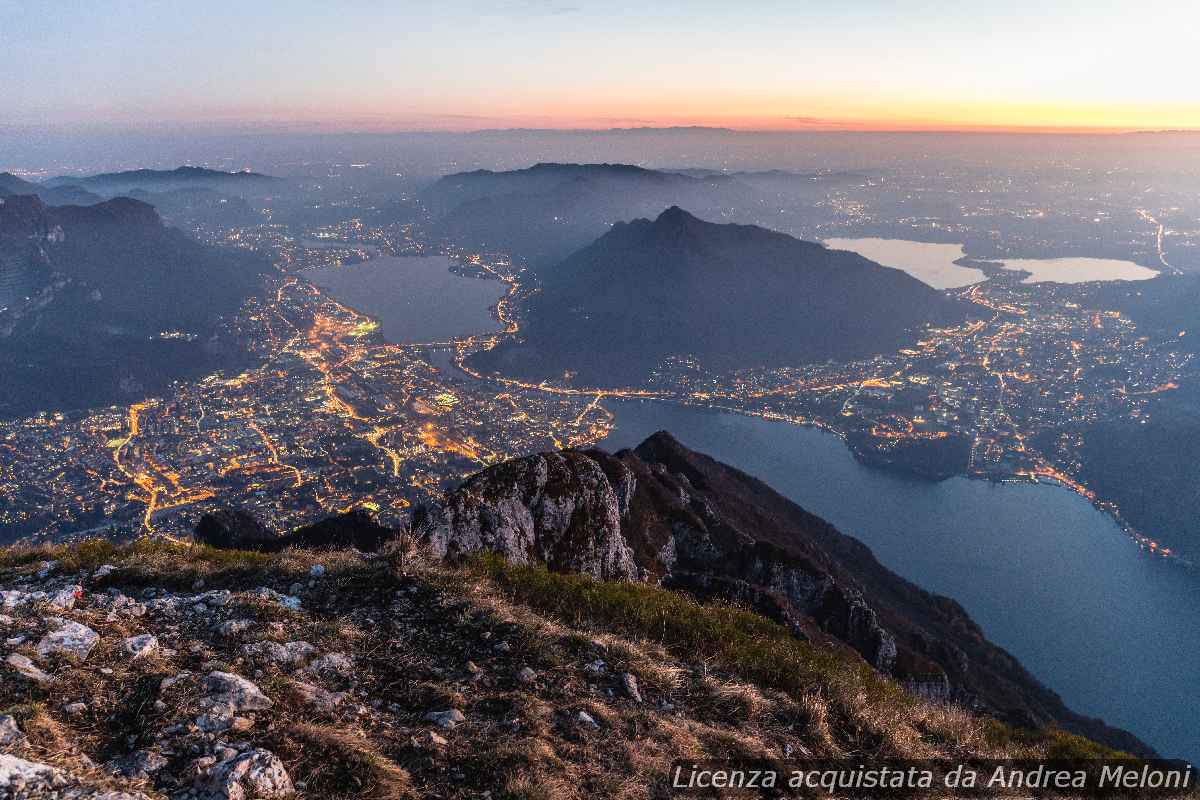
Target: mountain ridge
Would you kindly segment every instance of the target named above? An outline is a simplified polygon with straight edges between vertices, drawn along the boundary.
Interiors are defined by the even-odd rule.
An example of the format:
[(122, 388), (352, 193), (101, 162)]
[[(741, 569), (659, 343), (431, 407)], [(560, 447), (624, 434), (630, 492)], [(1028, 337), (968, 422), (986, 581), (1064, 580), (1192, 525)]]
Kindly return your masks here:
[[(87, 206), (48, 206), (35, 195), (9, 196), (0, 201), (0, 362), (7, 379), (0, 386), (0, 415), (18, 416), (48, 409), (72, 409), (142, 397), (149, 388), (163, 386), (176, 376), (200, 374), (217, 366), (228, 348), (214, 344), (217, 318), (235, 313), (244, 299), (254, 293), (272, 266), (260, 256), (203, 245), (163, 223), (153, 206), (124, 196)], [(163, 331), (179, 334), (164, 338)]]
[(542, 274), (540, 285), (523, 300), (520, 339), (474, 355), (470, 361), (480, 369), (537, 381), (574, 373), (576, 383), (592, 387), (640, 385), (667, 357), (696, 357), (704, 366), (719, 370), (751, 367), (792, 366), (830, 359), (845, 361), (896, 350), (912, 340), (923, 324), (954, 324), (967, 318), (964, 307), (903, 272), (876, 264), (854, 253), (833, 250), (758, 226), (711, 223), (672, 205), (653, 220), (643, 218), (614, 224), (607, 233)]
[(653, 214), (671, 205), (686, 205), (707, 214), (727, 213), (729, 208), (755, 208), (766, 200), (756, 189), (729, 177), (709, 175), (701, 177), (619, 163), (572, 163), (542, 162), (526, 168), (506, 171), (481, 170), (444, 176), (420, 193), (420, 199), (433, 216), (429, 236), (457, 246), (505, 253), (538, 271), (549, 269), (573, 252), (602, 235), (613, 222)]

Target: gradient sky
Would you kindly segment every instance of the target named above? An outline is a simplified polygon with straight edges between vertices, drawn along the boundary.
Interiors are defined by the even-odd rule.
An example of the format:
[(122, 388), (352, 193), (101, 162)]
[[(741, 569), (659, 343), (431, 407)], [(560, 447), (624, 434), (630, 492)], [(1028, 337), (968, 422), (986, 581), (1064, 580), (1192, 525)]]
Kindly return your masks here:
[(668, 2), (533, 0), (398, 2), (268, 0), (184, 2), (0, 0), (0, 125), (149, 127), (163, 122), (232, 129), (265, 125), (318, 130), (455, 130), (500, 127), (597, 127), (702, 124), (761, 129), (930, 129), (990, 127), (1153, 129), (1200, 127), (1200, 4), (1197, 0), (1040, 0), (907, 2), (903, 0)]

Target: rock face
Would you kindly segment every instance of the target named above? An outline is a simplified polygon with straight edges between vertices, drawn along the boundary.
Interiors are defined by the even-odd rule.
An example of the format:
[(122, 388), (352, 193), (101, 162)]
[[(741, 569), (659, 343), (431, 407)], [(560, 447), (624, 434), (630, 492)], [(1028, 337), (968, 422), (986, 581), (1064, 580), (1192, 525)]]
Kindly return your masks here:
[(639, 575), (630, 546), (621, 533), (622, 492), (610, 482), (596, 460), (579, 452), (541, 454), (510, 461), (481, 473), (448, 497), (444, 506), (423, 515), (414, 526), (433, 551), (446, 558), (482, 551), (500, 552), (515, 563), (544, 562), (554, 569), (583, 572), (605, 580), (633, 580)]
[(634, 449), (611, 454), (598, 450), (549, 453), (517, 459), (486, 469), (446, 495), (442, 507), (419, 511), (413, 531), (440, 555), (454, 557), (485, 551), (499, 552), (516, 563), (543, 562), (553, 570), (582, 572), (604, 580), (648, 580), (698, 597), (736, 602), (787, 626), (797, 635), (823, 645), (853, 648), (866, 662), (925, 696), (955, 700), (1020, 726), (1058, 725), (1097, 739), (1124, 742), (1103, 724), (1074, 714), (1005, 652), (992, 644), (954, 601), (929, 594), (880, 565), (868, 548), (745, 474), (688, 449), (662, 431)]

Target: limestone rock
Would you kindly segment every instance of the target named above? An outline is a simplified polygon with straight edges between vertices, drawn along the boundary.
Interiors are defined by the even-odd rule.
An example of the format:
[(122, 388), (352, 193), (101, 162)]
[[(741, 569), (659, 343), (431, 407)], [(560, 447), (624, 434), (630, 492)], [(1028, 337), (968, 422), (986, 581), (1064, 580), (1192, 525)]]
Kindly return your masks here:
[(22, 654), (16, 653), (11, 653), (6, 659), (6, 663), (15, 669), (18, 673), (31, 680), (42, 685), (48, 685), (54, 682), (54, 678), (36, 666), (32, 660)]
[(295, 791), (292, 782), (281, 760), (268, 750), (256, 748), (212, 765), (197, 782), (197, 788), (220, 800), (280, 800), (294, 796)]
[(85, 660), (98, 642), (100, 637), (94, 630), (78, 622), (53, 617), (46, 619), (53, 629), (42, 638), (36, 648), (40, 658), (45, 659), (56, 655), (77, 662)]
[(273, 705), (271, 700), (252, 682), (240, 676), (228, 672), (214, 671), (205, 676), (202, 682), (202, 689), (204, 704), (212, 708), (219, 708), (234, 712), (260, 710), (268, 709)]
[(0, 715), (0, 746), (12, 746), (24, 738), (24, 734), (20, 730), (16, 723), (15, 719), (10, 715)]
[(443, 507), (424, 513), (415, 523), (414, 529), (437, 556), (452, 557), (487, 551), (498, 552), (514, 563), (545, 562), (554, 569), (584, 573), (606, 580), (635, 580), (638, 575), (631, 548), (620, 533), (621, 502), (598, 463), (581, 453), (565, 452), (535, 455), (506, 462), (479, 473), (447, 497)]
[(135, 659), (146, 657), (151, 655), (158, 651), (159, 645), (157, 638), (152, 634), (148, 633), (129, 637), (123, 640), (123, 650)]

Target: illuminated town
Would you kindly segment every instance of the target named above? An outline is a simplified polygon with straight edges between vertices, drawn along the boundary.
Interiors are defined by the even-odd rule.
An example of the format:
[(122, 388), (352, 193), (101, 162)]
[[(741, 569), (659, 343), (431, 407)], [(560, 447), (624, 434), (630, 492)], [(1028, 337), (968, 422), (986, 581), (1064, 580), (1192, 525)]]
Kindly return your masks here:
[[(0, 423), (0, 526), (26, 539), (145, 534), (186, 537), (203, 511), (238, 506), (281, 531), (351, 508), (367, 508), (386, 523), (398, 523), (411, 505), (437, 499), (442, 490), (488, 464), (528, 452), (601, 443), (613, 423), (605, 398), (640, 398), (716, 408), (823, 428), (840, 435), (865, 462), (937, 477), (960, 474), (997, 479), (1058, 482), (1118, 516), (1120, 511), (1078, 482), (1078, 440), (1072, 431), (1105, 419), (1141, 416), (1151, 396), (1172, 390), (1195, 365), (1183, 350), (1144, 337), (1118, 313), (1087, 307), (1077, 285), (1021, 283), (1021, 273), (1004, 273), (953, 293), (975, 306), (980, 318), (956, 328), (925, 330), (911, 348), (859, 362), (712, 374), (685, 353), (668, 361), (644, 387), (588, 387), (547, 383), (535, 385), (474, 372), (465, 358), (517, 332), (524, 272), (503, 255), (467, 253), (447, 245), (426, 243), (411, 223), (372, 227), (358, 218), (293, 234), (267, 218), (260, 226), (192, 231), (205, 241), (272, 253), (281, 274), (229, 324), (258, 360), (258, 367), (236, 374), (218, 373), (133, 405), (79, 414), (46, 412), (33, 418)], [(504, 281), (508, 289), (492, 310), (497, 328), (438, 342), (385, 343), (374, 319), (342, 304), (304, 277), (314, 266), (352, 269), (354, 263), (382, 255), (422, 255), (436, 252), (451, 255), (455, 272), (469, 278)], [(1151, 534), (1134, 532), (1146, 546), (1159, 549)]]

